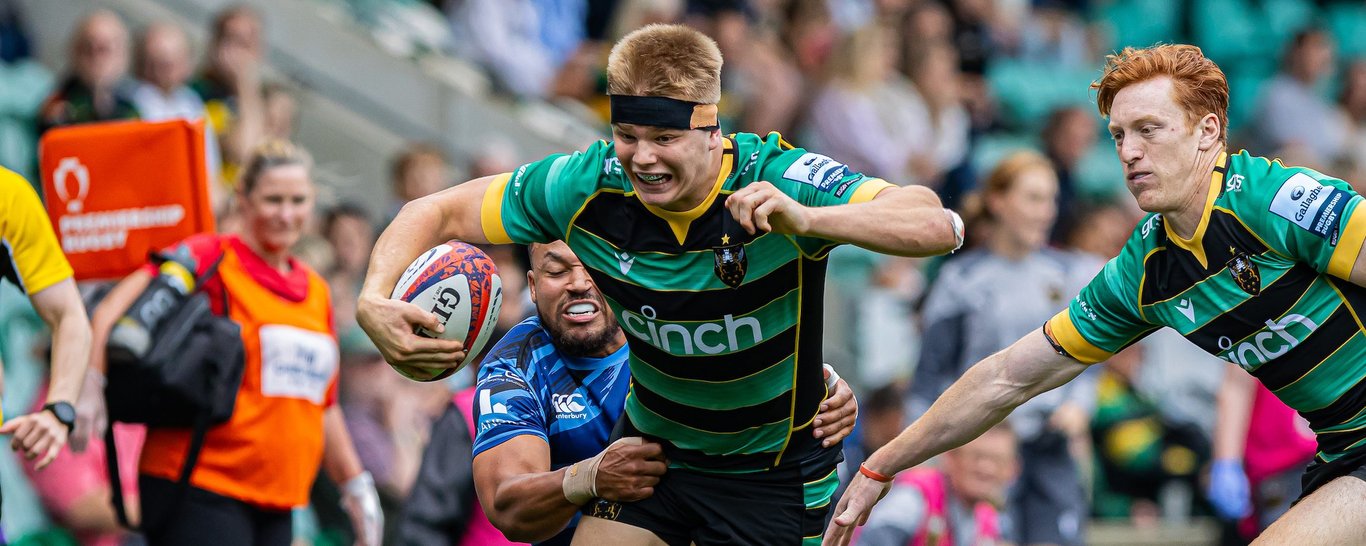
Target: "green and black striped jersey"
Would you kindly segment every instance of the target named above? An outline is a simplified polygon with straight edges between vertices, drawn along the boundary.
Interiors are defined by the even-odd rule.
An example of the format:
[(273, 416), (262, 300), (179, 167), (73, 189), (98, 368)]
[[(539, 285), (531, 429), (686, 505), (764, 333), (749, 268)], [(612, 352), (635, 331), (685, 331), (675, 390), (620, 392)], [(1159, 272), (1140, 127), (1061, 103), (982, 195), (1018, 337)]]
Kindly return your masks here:
[(599, 142), (580, 153), (552, 156), (496, 178), (485, 196), (481, 213), (485, 235), (492, 241), (525, 243), (564, 240), (585, 264), (628, 336), (632, 382), (625, 411), (634, 429), (662, 441), (673, 465), (712, 471), (760, 471), (815, 455), (818, 445), (808, 429), (826, 393), (821, 369), (822, 305), (826, 255), (837, 243), (828, 240), (766, 233), (748, 235), (724, 207), (725, 197), (749, 184), (765, 180), (806, 206), (826, 206), (867, 201), (891, 184), (853, 172), (831, 158), (787, 145), (776, 132), (764, 137), (740, 132), (726, 137), (721, 170), (706, 201), (688, 212), (670, 212), (639, 201), (609, 142)]
[(1085, 363), (1098, 362), (1164, 325), (1172, 328), (1209, 353), (1240, 366), (1307, 419), (1318, 436), (1320, 461), (1331, 462), (1366, 445), (1366, 332), (1358, 313), (1366, 308), (1366, 289), (1346, 281), (1366, 237), (1366, 213), (1356, 213), (1363, 200), (1347, 183), (1305, 168), (1292, 167), (1245, 153), (1221, 156), (1212, 178), (1202, 219), (1192, 239), (1183, 239), (1170, 230), (1159, 213), (1145, 216), (1123, 249), (1064, 310), (1045, 324), (1045, 332), (1056, 348)]

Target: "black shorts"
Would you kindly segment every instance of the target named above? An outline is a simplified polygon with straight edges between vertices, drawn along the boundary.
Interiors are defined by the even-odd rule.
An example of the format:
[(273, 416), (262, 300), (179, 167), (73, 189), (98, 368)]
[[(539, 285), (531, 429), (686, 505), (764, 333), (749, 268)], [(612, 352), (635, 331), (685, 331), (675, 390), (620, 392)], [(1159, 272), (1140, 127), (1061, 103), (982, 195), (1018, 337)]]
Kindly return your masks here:
[(249, 545), (256, 546), (288, 546), (293, 542), (292, 515), (291, 510), (271, 510), (255, 507), (244, 502), (195, 487), (189, 487), (182, 498), (177, 494), (178, 486), (176, 482), (140, 474), (139, 482), (142, 513), (153, 527), (147, 530), (147, 543), (152, 546), (168, 545), (227, 546)]
[(1350, 476), (1366, 481), (1366, 449), (1357, 449), (1355, 453), (1346, 455), (1326, 464), (1316, 457), (1307, 467), (1301, 480), (1303, 489), (1296, 502), (1302, 500), (1324, 485), (1339, 477)]
[(650, 497), (639, 502), (625, 503), (598, 500), (587, 503), (582, 510), (585, 515), (619, 522), (651, 531), (670, 545), (780, 545), (819, 544), (832, 509), (832, 499), (839, 481), (835, 466), (843, 459), (838, 445), (800, 463), (766, 472), (734, 474), (711, 473), (679, 468), (669, 469)]

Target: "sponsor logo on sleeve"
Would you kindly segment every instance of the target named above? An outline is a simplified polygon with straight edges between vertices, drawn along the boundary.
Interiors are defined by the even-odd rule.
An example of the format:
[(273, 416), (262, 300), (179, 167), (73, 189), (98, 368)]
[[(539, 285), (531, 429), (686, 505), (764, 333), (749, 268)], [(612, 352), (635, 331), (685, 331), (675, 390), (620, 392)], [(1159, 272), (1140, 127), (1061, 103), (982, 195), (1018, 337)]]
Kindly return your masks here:
[(822, 154), (807, 152), (790, 165), (784, 172), (783, 177), (788, 180), (811, 185), (822, 191), (830, 191), (844, 176), (848, 167)]
[(618, 175), (622, 174), (622, 167), (619, 158), (615, 157), (611, 157), (604, 160), (603, 175)]
[(529, 164), (524, 164), (515, 171), (511, 181), (514, 196), (520, 196), (523, 183), (523, 178), (526, 173)]
[(858, 174), (856, 173), (843, 181), (838, 187), (834, 193), (835, 198), (843, 198), (845, 193), (854, 185), (866, 177), (862, 174)]
[(1335, 245), (1339, 236), (1339, 221), (1351, 194), (1324, 184), (1305, 173), (1297, 173), (1284, 182), (1273, 198), (1269, 208), (1271, 212), (1318, 236), (1329, 240), (1330, 245)]

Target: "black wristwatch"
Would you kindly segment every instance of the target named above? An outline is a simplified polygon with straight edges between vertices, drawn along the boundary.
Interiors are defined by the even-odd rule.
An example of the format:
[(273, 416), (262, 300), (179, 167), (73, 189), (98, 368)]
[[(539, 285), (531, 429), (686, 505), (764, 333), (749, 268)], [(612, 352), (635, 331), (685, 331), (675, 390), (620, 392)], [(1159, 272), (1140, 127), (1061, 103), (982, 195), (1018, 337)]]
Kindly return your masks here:
[(49, 403), (43, 406), (43, 411), (50, 411), (56, 418), (59, 422), (67, 427), (69, 434), (74, 428), (76, 417), (76, 412), (74, 408), (70, 403), (63, 401)]

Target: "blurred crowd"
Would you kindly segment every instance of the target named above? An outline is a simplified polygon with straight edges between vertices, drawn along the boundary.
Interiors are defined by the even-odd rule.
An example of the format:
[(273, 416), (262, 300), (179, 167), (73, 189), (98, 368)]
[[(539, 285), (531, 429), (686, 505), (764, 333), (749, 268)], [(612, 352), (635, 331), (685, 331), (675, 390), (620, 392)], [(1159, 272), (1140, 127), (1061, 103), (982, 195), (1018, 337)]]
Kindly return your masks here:
[[(1122, 245), (1142, 215), (1125, 193), (1116, 159), (1086, 86), (1116, 47), (1174, 41), (1198, 44), (1228, 72), (1233, 93), (1231, 150), (1244, 148), (1366, 185), (1366, 56), (1366, 45), (1354, 30), (1366, 16), (1360, 2), (1220, 0), (1193, 2), (1120, 0), (436, 0), (325, 0), (343, 5), (391, 51), (458, 56), (484, 69), (503, 98), (547, 101), (605, 128), (604, 64), (609, 44), (629, 30), (651, 22), (684, 22), (716, 38), (725, 58), (721, 112), (724, 131), (782, 132), (787, 140), (894, 183), (928, 185), (966, 218), (969, 239), (965, 250), (943, 259), (903, 259), (843, 247), (830, 256), (825, 322), (827, 358), (861, 394), (859, 434), (845, 444), (853, 464), (893, 437), (969, 365), (1037, 326), (1062, 307)], [(1169, 333), (1156, 334), (1089, 372), (1085, 379), (1022, 407), (1009, 421), (1019, 470), (988, 473), (976, 496), (1004, 508), (1019, 543), (1082, 543), (1087, 521), (1114, 518), (1142, 527), (1221, 515), (1227, 540), (1239, 542), (1238, 515), (1226, 513), (1207, 500), (1219, 413), (1215, 403), (1227, 366)], [(0, 106), (0, 163), (35, 180), (35, 142), (44, 131), (64, 125), (123, 119), (204, 119), (220, 229), (233, 226), (230, 192), (247, 152), (268, 138), (291, 139), (299, 113), (294, 84), (262, 78), (270, 47), (261, 10), (233, 7), (206, 21), (209, 39), (198, 51), (183, 29), (165, 22), (131, 29), (115, 11), (93, 10), (71, 30), (65, 64), (54, 73), (34, 62), (28, 28), (18, 2), (0, 0), (0, 70), (7, 83)], [(392, 526), (398, 523), (433, 426), (474, 370), (443, 383), (414, 383), (391, 371), (355, 323), (355, 302), (375, 237), (404, 203), (470, 178), (513, 170), (528, 157), (512, 143), (475, 151), (456, 165), (440, 143), (415, 143), (392, 159), (389, 181), (375, 181), (367, 203), (321, 202), (316, 223), (294, 252), (330, 281), (342, 358), (341, 401), (363, 464), (375, 477)], [(118, 531), (97, 478), (75, 484), (28, 473), (39, 504), (6, 503), (4, 513), (32, 523), (28, 533), (78, 536), (84, 544), (115, 544), (131, 539)], [(20, 413), (33, 400), (19, 393), (42, 372), (34, 320), (3, 321), (7, 412)], [(526, 250), (490, 247), (507, 292), (495, 337), (534, 311), (525, 293)], [(325, 479), (318, 482), (313, 509), (296, 515), (296, 528), (317, 543), (345, 543), (350, 530)], [(8, 297), (0, 297), (0, 317), (30, 317)], [(65, 461), (101, 472), (103, 461), (89, 457)], [(20, 476), (2, 473), (7, 498)], [(1028, 535), (1042, 520), (1059, 528)]]

